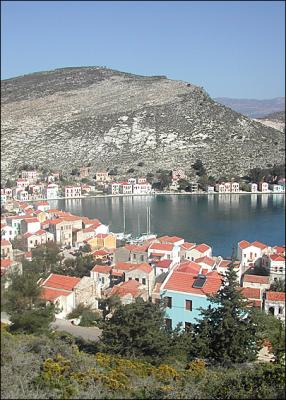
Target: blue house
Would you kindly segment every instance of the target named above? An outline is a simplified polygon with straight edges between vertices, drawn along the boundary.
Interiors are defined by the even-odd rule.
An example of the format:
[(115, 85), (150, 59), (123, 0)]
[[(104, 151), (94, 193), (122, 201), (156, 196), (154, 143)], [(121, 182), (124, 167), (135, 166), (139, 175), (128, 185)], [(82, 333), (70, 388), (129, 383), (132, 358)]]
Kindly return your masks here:
[(194, 262), (186, 262), (188, 263), (181, 264), (174, 270), (170, 274), (160, 288), (160, 294), (161, 298), (165, 299), (166, 306), (166, 325), (173, 329), (181, 322), (183, 328), (188, 329), (189, 324), (196, 322), (196, 318), (200, 317), (199, 307), (206, 308), (210, 305), (207, 295), (216, 293), (220, 289), (222, 282), (222, 276), (215, 271), (202, 273), (202, 267), (198, 264)]

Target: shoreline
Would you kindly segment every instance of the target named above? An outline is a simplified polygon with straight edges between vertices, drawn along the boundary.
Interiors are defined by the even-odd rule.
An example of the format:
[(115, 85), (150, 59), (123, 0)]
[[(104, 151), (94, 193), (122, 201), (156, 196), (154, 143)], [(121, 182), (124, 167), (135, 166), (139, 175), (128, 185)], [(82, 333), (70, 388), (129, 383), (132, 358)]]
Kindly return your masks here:
[(218, 196), (241, 195), (285, 195), (285, 192), (246, 192), (243, 191), (235, 193), (231, 192), (223, 193), (213, 192), (215, 193), (199, 192), (188, 192), (184, 193), (180, 192), (158, 192), (151, 194), (101, 194), (88, 196), (72, 197), (60, 197), (52, 199), (48, 199), (44, 198), (31, 200), (25, 200), (25, 202), (53, 201), (66, 200), (73, 200), (77, 199), (80, 200), (92, 198), (102, 198), (125, 197), (143, 197), (168, 196), (172, 195), (178, 196), (182, 195), (193, 196)]

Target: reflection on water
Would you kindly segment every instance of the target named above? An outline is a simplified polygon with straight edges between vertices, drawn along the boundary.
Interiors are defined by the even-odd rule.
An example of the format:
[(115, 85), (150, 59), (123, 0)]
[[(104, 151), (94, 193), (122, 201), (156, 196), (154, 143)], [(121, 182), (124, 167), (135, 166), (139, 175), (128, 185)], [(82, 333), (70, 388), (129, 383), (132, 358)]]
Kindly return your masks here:
[(258, 240), (272, 245), (285, 243), (284, 228), (284, 219), (285, 197), (280, 194), (275, 195), (269, 194), (263, 195), (249, 194), (237, 195), (223, 194), (210, 196), (202, 195), (187, 196), (182, 195), (129, 197), (96, 198), (60, 200), (50, 201), (51, 207), (66, 210), (78, 215), (82, 215), (99, 219), (104, 223), (109, 225), (112, 232), (123, 232), (124, 208), (126, 217), (126, 232), (136, 234), (146, 232), (147, 224), (147, 207), (150, 206), (151, 216), (151, 232), (160, 235), (166, 234), (184, 237), (187, 241), (199, 243), (205, 242), (211, 244), (216, 255), (230, 256), (232, 245), (243, 239), (251, 241)]

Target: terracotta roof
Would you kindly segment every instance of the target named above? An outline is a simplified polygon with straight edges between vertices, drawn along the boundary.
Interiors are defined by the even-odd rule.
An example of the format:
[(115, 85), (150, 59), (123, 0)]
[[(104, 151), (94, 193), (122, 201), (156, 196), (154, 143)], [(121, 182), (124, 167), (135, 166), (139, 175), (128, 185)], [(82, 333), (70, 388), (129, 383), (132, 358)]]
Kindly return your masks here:
[(136, 264), (133, 269), (134, 270), (140, 270), (144, 272), (150, 274), (148, 273), (152, 272), (153, 268), (147, 263), (142, 263), (140, 264)]
[(57, 274), (52, 274), (40, 285), (47, 287), (57, 289), (69, 290), (70, 291), (79, 283), (81, 279), (77, 277), (66, 276)]
[(159, 253), (154, 252), (150, 253), (150, 256), (153, 257), (160, 257), (160, 258), (164, 256), (164, 254), (163, 253)]
[(270, 257), (271, 260), (274, 261), (284, 261), (285, 263), (285, 257), (278, 254), (271, 254)]
[(156, 262), (156, 266), (160, 268), (169, 268), (171, 263), (172, 263), (172, 260), (169, 260), (165, 259), (163, 260), (158, 260), (160, 261)]
[(285, 252), (285, 246), (274, 246), (273, 249), (275, 249), (277, 255), (278, 254), (284, 254)]
[(266, 300), (275, 301), (281, 301), (285, 302), (285, 292), (277, 292), (270, 291), (266, 292)]
[(112, 268), (111, 275), (116, 276), (123, 276), (124, 272), (122, 271), (117, 271), (113, 269)]
[(127, 262), (118, 262), (115, 264), (115, 268), (119, 270), (125, 271), (132, 270), (136, 264)]
[(257, 247), (261, 249), (264, 249), (268, 247), (268, 246), (258, 241), (254, 241), (256, 242), (252, 242), (251, 245)]
[(145, 252), (147, 251), (150, 245), (149, 242), (148, 244), (142, 245), (138, 245), (128, 244), (124, 246), (126, 249), (130, 251)]
[(111, 272), (112, 268), (113, 267), (100, 265), (95, 265), (92, 269), (93, 272), (97, 272), (101, 273), (108, 274)]
[(98, 234), (94, 237), (96, 238), (103, 239), (108, 237), (110, 235), (108, 234)]
[(11, 241), (6, 240), (1, 240), (1, 247), (3, 246), (7, 246), (10, 245), (8, 246), (13, 245), (9, 242)]
[(243, 278), (243, 282), (257, 283), (264, 284), (268, 284), (269, 282), (269, 277), (267, 276), (263, 276), (255, 275), (246, 274)]
[(46, 233), (46, 231), (42, 229), (39, 230), (34, 233), (37, 235), (41, 235)]
[(149, 249), (155, 250), (168, 251), (172, 251), (174, 247), (172, 244), (170, 244), (154, 243), (150, 245)]
[(241, 289), (241, 292), (244, 296), (245, 297), (249, 299), (256, 299), (260, 300), (261, 298), (261, 293), (260, 289), (256, 288), (249, 288), (245, 287), (247, 288), (238, 288)]
[(212, 294), (216, 293), (219, 290), (222, 283), (222, 278), (217, 274), (209, 276), (209, 274), (206, 275), (206, 282), (202, 288), (193, 288), (192, 286), (194, 283), (197, 275), (184, 272), (180, 272), (176, 270), (172, 272), (170, 277), (164, 286), (164, 290), (167, 289), (175, 291), (201, 295)]
[(268, 246), (258, 241), (255, 241), (251, 243), (247, 241), (244, 240), (238, 243), (238, 244), (241, 249), (244, 249), (249, 247), (252, 246), (262, 249), (264, 249), (268, 247)]
[(67, 291), (52, 289), (43, 287), (41, 291), (41, 298), (42, 298), (47, 301), (51, 301), (51, 302), (57, 299), (58, 297), (63, 296), (67, 296), (71, 293), (68, 291)]
[(40, 222), (38, 218), (30, 217), (32, 218), (28, 217), (25, 217), (24, 219), (27, 223), (31, 223)]
[(5, 274), (6, 271), (10, 268), (12, 264), (12, 260), (8, 259), (1, 259), (0, 266), (1, 264), (1, 275)]
[(196, 246), (195, 245), (194, 249), (202, 253), (203, 253), (210, 249), (210, 246), (209, 246), (205, 244), (200, 244)]
[(199, 274), (201, 270), (202, 266), (196, 263), (197, 262), (190, 261), (186, 261), (181, 263), (180, 263), (178, 267), (176, 269), (177, 271), (184, 272), (190, 274)]
[(179, 241), (184, 240), (184, 239), (179, 237), (173, 236), (163, 236), (157, 239), (158, 240), (161, 242), (175, 243)]
[(191, 248), (196, 246), (196, 244), (187, 242), (184, 242), (181, 246), (181, 248), (188, 250), (191, 249)]
[(115, 294), (121, 297), (126, 296), (124, 295), (130, 294), (134, 297), (138, 296), (140, 292), (139, 291), (140, 283), (135, 280), (128, 280), (128, 281), (121, 283), (118, 285), (116, 285), (112, 288), (111, 293), (113, 295)]
[(210, 266), (213, 266), (215, 264), (215, 260), (207, 256), (206, 256), (199, 258), (194, 261), (197, 263), (204, 263)]
[(105, 256), (111, 253), (103, 249), (100, 249), (95, 251), (91, 254), (94, 256)]
[(244, 249), (250, 246), (250, 242), (246, 241), (247, 240), (243, 240), (238, 243), (238, 244), (241, 249)]

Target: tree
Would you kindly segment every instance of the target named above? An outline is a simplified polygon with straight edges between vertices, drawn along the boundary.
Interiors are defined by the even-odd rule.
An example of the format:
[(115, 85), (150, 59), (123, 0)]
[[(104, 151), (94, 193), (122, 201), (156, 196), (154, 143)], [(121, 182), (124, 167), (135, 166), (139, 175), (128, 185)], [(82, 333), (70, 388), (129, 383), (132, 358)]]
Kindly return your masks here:
[(234, 363), (241, 363), (246, 361), (255, 359), (257, 351), (257, 345), (255, 339), (256, 328), (254, 323), (251, 309), (247, 307), (247, 300), (242, 296), (237, 279), (237, 275), (232, 265), (227, 272), (221, 288), (215, 295), (208, 297), (211, 304), (207, 309), (200, 309), (201, 313), (201, 320), (194, 326), (195, 340), (193, 356), (202, 355), (206, 358), (214, 362), (226, 365)]
[(133, 168), (129, 168), (131, 169), (128, 169), (127, 173), (134, 173), (135, 171), (135, 169)]
[(185, 179), (180, 179), (178, 182), (179, 186), (179, 190), (183, 190), (188, 191), (190, 185), (189, 181), (188, 181)]
[(271, 291), (280, 292), (285, 292), (285, 280), (281, 279), (279, 279), (277, 280), (272, 283), (271, 282), (270, 289)]
[(102, 315), (104, 320), (106, 319), (106, 316), (112, 312), (114, 312), (116, 308), (118, 308), (121, 304), (120, 298), (116, 295), (112, 295), (112, 296), (105, 298), (98, 299), (99, 303), (99, 309), (103, 310), (102, 311)]
[(170, 173), (163, 172), (159, 174), (160, 189), (162, 190), (171, 184), (172, 180)]
[(138, 357), (146, 357), (154, 362), (159, 360), (167, 354), (170, 350), (170, 336), (165, 327), (164, 316), (164, 309), (160, 306), (150, 302), (146, 302), (139, 297), (135, 302), (124, 306), (118, 306), (110, 320), (106, 322), (103, 328), (102, 337), (101, 341), (104, 349), (108, 352), (133, 358)]
[(199, 176), (206, 175), (206, 170), (201, 160), (199, 159), (197, 159), (195, 163), (192, 165), (193, 169), (197, 170), (196, 171), (196, 174)]
[(51, 322), (53, 322), (55, 310), (53, 305), (46, 305), (46, 302), (40, 298), (41, 289), (37, 282), (38, 276), (33, 273), (26, 273), (22, 275), (16, 274), (11, 275), (11, 283), (5, 294), (4, 309), (10, 316), (12, 324), (10, 329), (13, 331), (19, 331), (27, 333), (41, 333), (48, 330)]
[(249, 171), (249, 175), (251, 182), (257, 183), (257, 184), (261, 182), (265, 176), (266, 175), (266, 171), (260, 168), (254, 168)]
[(144, 166), (144, 161), (143, 163), (142, 161), (138, 163), (137, 166), (141, 167)]

